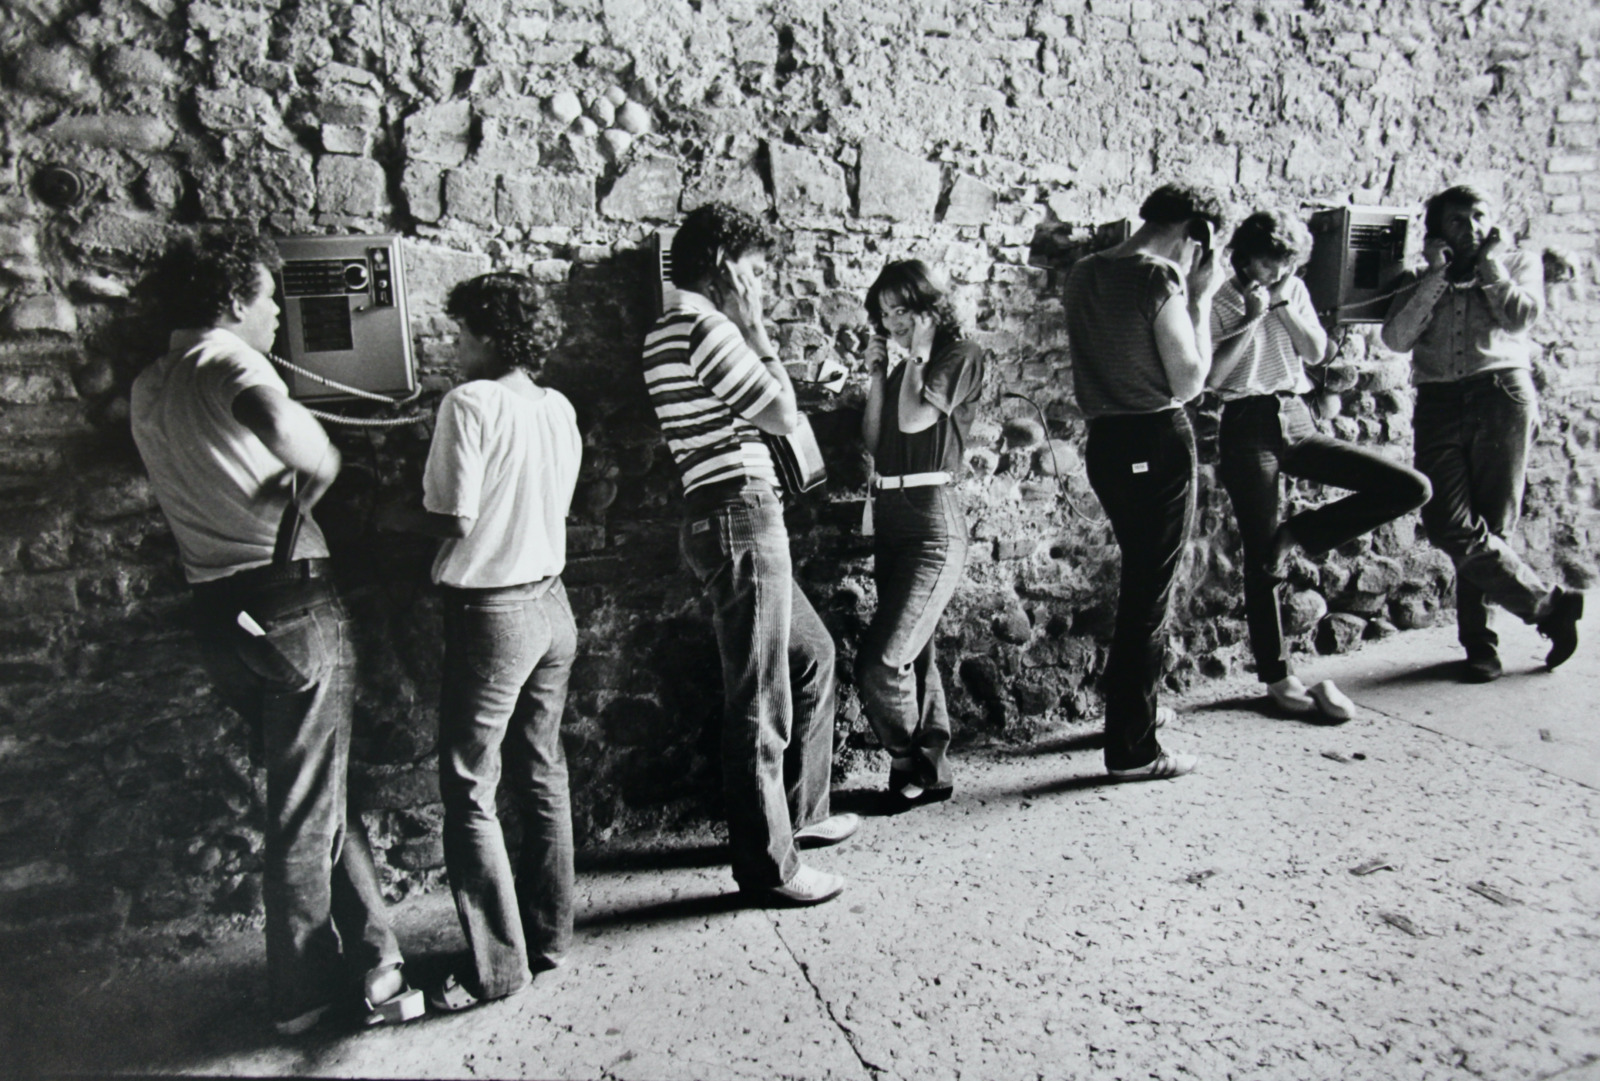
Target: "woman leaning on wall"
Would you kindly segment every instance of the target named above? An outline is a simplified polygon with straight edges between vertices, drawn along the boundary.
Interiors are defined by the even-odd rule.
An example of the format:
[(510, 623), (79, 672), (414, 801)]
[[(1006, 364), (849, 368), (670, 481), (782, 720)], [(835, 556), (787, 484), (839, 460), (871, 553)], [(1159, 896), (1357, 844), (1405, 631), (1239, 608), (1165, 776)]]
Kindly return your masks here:
[[(985, 351), (966, 338), (944, 282), (919, 260), (889, 262), (869, 290), (865, 304), (876, 334), (868, 352), (870, 379), (862, 430), (866, 447), (876, 460), (867, 519), (873, 539), (878, 608), (859, 646), (855, 675), (869, 721), (891, 760), (889, 792), (907, 804), (948, 799), (954, 787), (946, 754), (951, 732), (945, 696), (935, 657), (934, 631), (964, 571), (968, 528), (953, 486), (964, 468), (964, 451), (985, 377)], [(898, 365), (891, 362), (890, 339), (907, 355)]]

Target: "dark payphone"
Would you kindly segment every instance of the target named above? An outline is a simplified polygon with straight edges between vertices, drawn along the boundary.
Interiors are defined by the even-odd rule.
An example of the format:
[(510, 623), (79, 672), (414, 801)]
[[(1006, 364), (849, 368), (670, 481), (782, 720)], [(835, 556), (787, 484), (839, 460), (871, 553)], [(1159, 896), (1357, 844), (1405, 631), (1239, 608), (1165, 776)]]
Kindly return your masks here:
[(1410, 219), (1407, 211), (1378, 207), (1337, 207), (1314, 212), (1309, 223), (1314, 242), (1310, 262), (1304, 275), (1314, 306), (1323, 324), (1331, 328), (1344, 324), (1381, 322), (1387, 314), (1391, 284), (1401, 272)]
[(413, 396), (417, 389), (399, 236), (385, 235), (343, 237), (309, 236), (279, 238), (277, 244), (284, 262), (277, 278), (282, 315), (276, 352), (294, 366), (282, 373), (293, 397), (311, 402), (377, 395), (396, 400)]

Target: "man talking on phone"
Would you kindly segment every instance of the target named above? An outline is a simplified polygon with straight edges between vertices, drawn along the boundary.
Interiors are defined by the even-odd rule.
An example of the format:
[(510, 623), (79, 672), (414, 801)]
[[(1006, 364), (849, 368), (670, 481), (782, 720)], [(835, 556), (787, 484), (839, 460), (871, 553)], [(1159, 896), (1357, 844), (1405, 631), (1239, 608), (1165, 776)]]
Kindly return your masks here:
[(760, 220), (732, 206), (713, 202), (689, 213), (671, 243), (672, 277), (679, 294), (653, 326), (644, 343), (643, 369), (649, 395), (683, 481), (686, 509), (679, 540), (685, 559), (710, 600), (723, 673), (725, 703), (721, 755), (733, 874), (742, 891), (759, 901), (796, 905), (822, 904), (843, 892), (844, 878), (802, 864), (796, 848), (837, 844), (857, 831), (858, 815), (828, 813), (835, 713), (835, 653), (832, 638), (794, 579), (776, 471), (762, 434), (786, 435), (797, 426), (795, 390), (763, 324), (763, 277), (774, 236)]
[(1575, 652), (1584, 594), (1546, 583), (1508, 544), (1520, 510), (1527, 456), (1539, 409), (1531, 374), (1531, 329), (1544, 308), (1541, 261), (1506, 246), (1485, 196), (1469, 186), (1456, 186), (1436, 194), (1425, 204), (1425, 270), (1403, 274), (1381, 332), (1385, 345), (1396, 351), (1410, 350), (1417, 395), (1414, 417), (1416, 468), (1431, 480), (1434, 495), (1421, 511), (1430, 540), (1450, 556), (1457, 571), (1457, 635), (1467, 654), (1462, 677), (1469, 682), (1492, 682), (1503, 673), (1487, 603), (1496, 603), (1537, 628), (1552, 641), (1545, 663), (1553, 670)]

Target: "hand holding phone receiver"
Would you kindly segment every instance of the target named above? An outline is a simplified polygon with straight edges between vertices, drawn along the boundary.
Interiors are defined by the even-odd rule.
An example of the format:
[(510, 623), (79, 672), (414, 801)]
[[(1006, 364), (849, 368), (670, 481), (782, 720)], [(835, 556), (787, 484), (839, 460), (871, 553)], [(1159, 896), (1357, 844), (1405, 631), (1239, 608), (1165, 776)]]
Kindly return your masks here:
[(1454, 258), (1454, 251), (1443, 237), (1434, 235), (1427, 238), (1423, 251), (1424, 257), (1429, 268), (1435, 270), (1448, 266)]

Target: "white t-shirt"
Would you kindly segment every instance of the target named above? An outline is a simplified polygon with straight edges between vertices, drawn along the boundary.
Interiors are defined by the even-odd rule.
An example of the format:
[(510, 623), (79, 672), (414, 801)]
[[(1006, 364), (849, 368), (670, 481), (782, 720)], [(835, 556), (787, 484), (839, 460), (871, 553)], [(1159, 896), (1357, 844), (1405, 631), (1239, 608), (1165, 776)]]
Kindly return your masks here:
[[(1251, 396), (1273, 394), (1283, 391), (1305, 394), (1313, 388), (1280, 313), (1290, 309), (1298, 313), (1303, 323), (1315, 323), (1317, 318), (1307, 287), (1301, 278), (1292, 275), (1286, 286), (1286, 308), (1269, 311), (1245, 347), (1237, 365), (1215, 390), (1224, 401)], [(1240, 327), (1245, 319), (1245, 300), (1235, 279), (1230, 277), (1217, 293), (1212, 308), (1212, 340), (1220, 343), (1223, 337)]]
[[(215, 329), (173, 333), (169, 352), (134, 379), (130, 403), (132, 434), (178, 544), (187, 580), (194, 583), (216, 580), (236, 572), (270, 563), (280, 521), (287, 501), (277, 484), (287, 468), (252, 432), (233, 417), (232, 405), (239, 392), (262, 385), (288, 394), (284, 382), (267, 359), (230, 331)], [(322, 533), (309, 517), (304, 520), (293, 559), (314, 558), (329, 554)], [(273, 495), (264, 498), (261, 493), (270, 483)]]
[(442, 401), (424, 475), (424, 507), (431, 512), (475, 519), (466, 537), (444, 540), (431, 571), (434, 582), (464, 588), (491, 588), (522, 584), (562, 573), (565, 563), (565, 521), (576, 483), (582, 444), (571, 402), (558, 392), (547, 388), (536, 401), (492, 380), (474, 380), (453, 389)]

